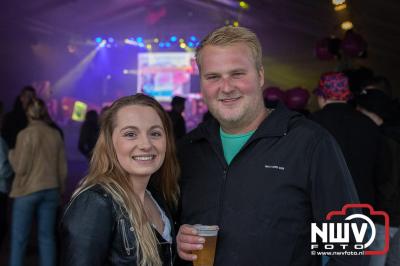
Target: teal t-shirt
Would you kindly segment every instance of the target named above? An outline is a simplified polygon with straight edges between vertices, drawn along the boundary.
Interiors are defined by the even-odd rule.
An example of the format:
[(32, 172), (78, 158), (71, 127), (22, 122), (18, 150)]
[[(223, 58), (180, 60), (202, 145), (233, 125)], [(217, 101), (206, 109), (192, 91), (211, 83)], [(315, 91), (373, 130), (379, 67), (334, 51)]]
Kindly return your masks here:
[(222, 143), (223, 148), (224, 156), (228, 164), (230, 164), (233, 159), (247, 141), (254, 133), (256, 131), (251, 131), (247, 133), (243, 134), (231, 134), (225, 133), (220, 127), (220, 135)]

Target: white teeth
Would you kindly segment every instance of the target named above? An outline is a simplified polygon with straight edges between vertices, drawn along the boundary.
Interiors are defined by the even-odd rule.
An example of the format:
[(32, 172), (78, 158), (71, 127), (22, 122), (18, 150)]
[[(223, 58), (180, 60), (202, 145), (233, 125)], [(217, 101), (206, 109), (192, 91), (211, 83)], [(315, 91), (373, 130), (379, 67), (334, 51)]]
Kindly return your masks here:
[(147, 161), (151, 160), (156, 156), (152, 155), (149, 155), (151, 156), (135, 156), (131, 157), (135, 160), (142, 161)]

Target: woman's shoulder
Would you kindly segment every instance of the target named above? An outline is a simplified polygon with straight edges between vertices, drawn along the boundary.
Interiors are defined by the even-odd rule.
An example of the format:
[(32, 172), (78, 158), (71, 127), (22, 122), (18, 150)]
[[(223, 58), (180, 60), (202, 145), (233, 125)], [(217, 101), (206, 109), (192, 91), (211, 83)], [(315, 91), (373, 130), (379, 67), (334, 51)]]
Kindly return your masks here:
[(83, 190), (73, 197), (70, 201), (66, 207), (64, 212), (64, 216), (78, 216), (87, 217), (91, 216), (94, 217), (111, 215), (113, 211), (113, 205), (111, 196), (106, 191), (101, 185), (95, 185), (90, 187)]
[[(70, 202), (66, 208), (60, 224), (60, 234), (63, 240), (62, 242), (63, 258), (68, 260), (67, 265), (103, 265), (107, 259), (110, 249), (110, 244), (114, 236), (117, 223), (109, 197), (101, 186), (95, 185), (79, 192)], [(96, 251), (100, 251), (101, 254), (97, 254)]]
[(29, 136), (30, 138), (33, 136), (43, 136), (45, 133), (47, 138), (48, 136), (47, 134), (50, 132), (51, 128), (48, 124), (43, 121), (37, 120), (39, 121), (32, 121), (23, 129), (19, 132), (19, 135), (24, 136)]
[(82, 190), (71, 200), (76, 200), (80, 201), (85, 200), (91, 200), (98, 201), (100, 205), (101, 204), (105, 204), (108, 205), (112, 201), (112, 197), (101, 184), (96, 184), (94, 185), (89, 187)]

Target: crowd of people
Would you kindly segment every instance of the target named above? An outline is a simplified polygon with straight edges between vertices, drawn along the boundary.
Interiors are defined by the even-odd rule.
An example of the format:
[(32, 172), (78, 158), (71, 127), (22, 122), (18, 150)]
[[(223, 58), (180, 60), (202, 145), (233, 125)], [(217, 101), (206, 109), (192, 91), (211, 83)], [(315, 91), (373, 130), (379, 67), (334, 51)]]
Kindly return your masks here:
[[(209, 111), (202, 124), (187, 134), (183, 114), (186, 99), (178, 96), (173, 98), (171, 112), (166, 112), (154, 98), (140, 93), (118, 99), (99, 116), (95, 111), (89, 111), (81, 128), (78, 148), (90, 162), (88, 173), (82, 180), (62, 213), (59, 229), (60, 248), (57, 256), (56, 233), (57, 211), (65, 184), (67, 170), (62, 131), (50, 118), (44, 102), (37, 97), (32, 87), (24, 88), (10, 113), (4, 117), (0, 141), (1, 241), (6, 233), (6, 204), (8, 196), (12, 198), (10, 266), (23, 265), (32, 219), (37, 217), (39, 256), (40, 265), (48, 266), (58, 264), (70, 266), (92, 265), (190, 265), (197, 257), (194, 252), (204, 248), (205, 238), (198, 234), (194, 224), (217, 225), (219, 229), (214, 266), (249, 265), (310, 265), (387, 266), (400, 265), (400, 110), (398, 102), (392, 99), (391, 88), (383, 77), (372, 77), (363, 81), (357, 91), (351, 88), (348, 75), (341, 72), (323, 73), (314, 92), (320, 110), (310, 113), (306, 107), (310, 94), (302, 88), (295, 88), (285, 92), (272, 88), (265, 90), (261, 45), (256, 35), (247, 28), (226, 26), (209, 33), (195, 49), (202, 95)], [(371, 256), (332, 254), (326, 257), (313, 254), (310, 248), (311, 223), (323, 224), (329, 212), (341, 210), (343, 206), (362, 202), (387, 213), (390, 218), (390, 249), (386, 254)], [(376, 237), (369, 250), (385, 249), (385, 221), (375, 218)], [(371, 214), (365, 209), (350, 209), (348, 214)], [(338, 216), (334, 222), (345, 222), (345, 216)], [(351, 238), (349, 244), (357, 244), (356, 240)]]

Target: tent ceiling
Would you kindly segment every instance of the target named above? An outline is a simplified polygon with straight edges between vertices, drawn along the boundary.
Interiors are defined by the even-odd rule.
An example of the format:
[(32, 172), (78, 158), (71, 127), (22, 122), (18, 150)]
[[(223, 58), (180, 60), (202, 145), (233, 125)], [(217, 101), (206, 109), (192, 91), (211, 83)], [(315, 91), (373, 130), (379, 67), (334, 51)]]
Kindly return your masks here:
[[(382, 75), (387, 75), (396, 87), (400, 87), (397, 62), (400, 52), (400, 15), (400, 2), (396, 0), (387, 0), (382, 3), (370, 0), (347, 0), (349, 7), (344, 15), (334, 12), (330, 0), (317, 1), (301, 0), (248, 0), (251, 9), (241, 12), (236, 6), (238, 1), (234, 0), (34, 0), (15, 0), (2, 3), (0, 14), (0, 33), (15, 35), (22, 33), (31, 34), (35, 40), (58, 38), (93, 38), (100, 35), (122, 38), (138, 35), (145, 37), (164, 36), (171, 34), (196, 34), (201, 37), (210, 30), (224, 24), (226, 20), (239, 19), (240, 23), (253, 29), (261, 36), (266, 56), (266, 62), (286, 65), (293, 77), (278, 76), (272, 83), (277, 83), (279, 78), (285, 87), (303, 79), (307, 81), (299, 85), (311, 86), (322, 70), (332, 68), (332, 64), (319, 62), (311, 56), (315, 40), (334, 34), (339, 36), (343, 34), (339, 26), (345, 15), (352, 19), (358, 32), (362, 34), (369, 44), (369, 59), (361, 63), (370, 66)], [(277, 73), (279, 68), (274, 68)]]

